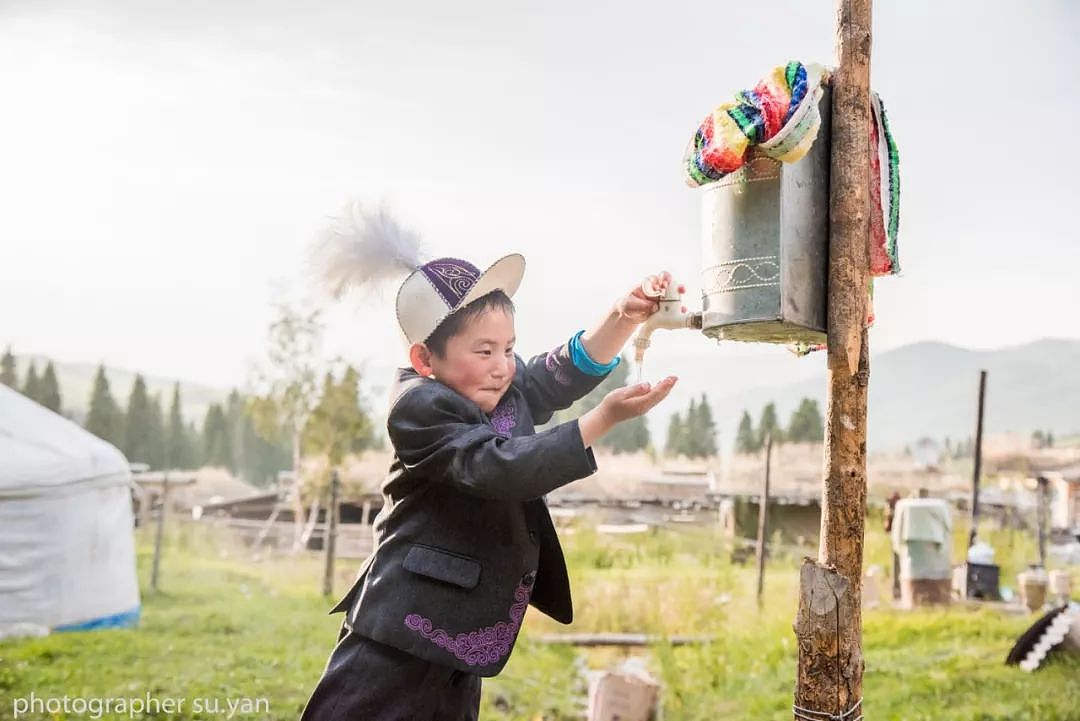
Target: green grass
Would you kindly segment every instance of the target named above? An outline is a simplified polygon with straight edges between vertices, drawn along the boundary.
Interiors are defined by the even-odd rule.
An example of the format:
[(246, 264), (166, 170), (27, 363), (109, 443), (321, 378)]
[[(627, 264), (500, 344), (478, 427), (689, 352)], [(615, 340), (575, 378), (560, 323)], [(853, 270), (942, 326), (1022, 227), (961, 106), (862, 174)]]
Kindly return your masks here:
[[(514, 654), (501, 676), (485, 680), (482, 719), (581, 719), (585, 692), (582, 669), (607, 667), (628, 655), (647, 655), (649, 667), (663, 681), (664, 720), (789, 719), (796, 653), (792, 629), (800, 548), (775, 553), (769, 565), (763, 608), (753, 598), (754, 570), (729, 563), (724, 541), (708, 531), (655, 532), (640, 537), (612, 539), (577, 528), (564, 538), (575, 594), (576, 623), (566, 628), (531, 610)], [(228, 699), (262, 703), (260, 711), (233, 713), (236, 719), (295, 719), (320, 674), (337, 632), (341, 616), (326, 616), (329, 602), (318, 593), (322, 565), (315, 557), (253, 561), (226, 540), (187, 525), (170, 537), (162, 572), (162, 593), (148, 593), (149, 547), (140, 543), (139, 568), (144, 584), (143, 620), (138, 630), (58, 634), (47, 638), (0, 641), (0, 719), (12, 718), (13, 701), (34, 694), (39, 698), (184, 698), (182, 714), (103, 714), (102, 718), (228, 719)], [(1080, 661), (1064, 656), (1032, 675), (1002, 665), (1007, 651), (1033, 617), (955, 606), (949, 609), (908, 612), (866, 610), (864, 617), (866, 719), (988, 721), (1080, 721)], [(706, 645), (674, 647), (664, 644), (634, 651), (586, 650), (537, 643), (539, 633), (611, 631), (715, 635), (717, 640)], [(1034, 550), (1027, 536), (1014, 535), (1011, 548), (1005, 535), (991, 537), (1001, 556), (1005, 586)], [(888, 543), (873, 520), (867, 538), (867, 562), (888, 565)], [(21, 717), (40, 721), (91, 718), (90, 714), (29, 713)], [(217, 699), (221, 713), (195, 713), (191, 707), (199, 699)], [(343, 590), (356, 568), (354, 563), (342, 563), (335, 584)]]

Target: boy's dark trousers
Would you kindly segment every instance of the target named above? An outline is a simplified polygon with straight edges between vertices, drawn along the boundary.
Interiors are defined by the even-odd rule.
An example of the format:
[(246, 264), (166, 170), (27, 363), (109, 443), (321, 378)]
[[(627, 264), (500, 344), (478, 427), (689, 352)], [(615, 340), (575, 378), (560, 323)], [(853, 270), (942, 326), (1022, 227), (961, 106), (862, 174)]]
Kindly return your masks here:
[(302, 714), (301, 721), (477, 721), (481, 691), (481, 677), (430, 662), (350, 631), (343, 625), (339, 641), (331, 654), (326, 667)]

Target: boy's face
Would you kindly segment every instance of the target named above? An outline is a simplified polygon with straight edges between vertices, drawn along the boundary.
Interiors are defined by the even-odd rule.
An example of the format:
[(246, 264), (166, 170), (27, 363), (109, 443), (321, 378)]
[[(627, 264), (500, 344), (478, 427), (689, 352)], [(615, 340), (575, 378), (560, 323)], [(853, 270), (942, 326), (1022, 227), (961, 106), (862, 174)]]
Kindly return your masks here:
[(477, 404), (486, 413), (492, 412), (515, 376), (516, 363), (513, 351), (515, 340), (514, 315), (493, 308), (470, 321), (460, 333), (448, 339), (444, 358), (430, 353), (430, 365), (436, 379)]

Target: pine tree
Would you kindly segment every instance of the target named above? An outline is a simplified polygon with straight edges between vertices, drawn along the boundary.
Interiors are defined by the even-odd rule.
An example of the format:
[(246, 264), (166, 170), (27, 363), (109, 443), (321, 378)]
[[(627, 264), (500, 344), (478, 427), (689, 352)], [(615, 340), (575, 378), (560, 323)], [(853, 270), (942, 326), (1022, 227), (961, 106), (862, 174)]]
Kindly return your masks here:
[(196, 469), (205, 465), (205, 459), (203, 447), (203, 438), (194, 421), (189, 421), (185, 431), (187, 449), (189, 454), (190, 468)]
[(770, 402), (763, 409), (758, 426), (758, 448), (763, 448), (770, 434), (774, 444), (781, 443), (783, 435), (778, 421), (775, 403)]
[(241, 477), (246, 481), (257, 486), (266, 486), (272, 484), (276, 479), (279, 471), (291, 469), (292, 453), (291, 444), (284, 440), (273, 442), (267, 440), (257, 433), (252, 417), (245, 411), (242, 429)]
[(696, 432), (697, 442), (695, 449), (700, 457), (710, 457), (715, 455), (717, 451), (716, 440), (716, 427), (706, 395), (702, 394), (700, 402), (697, 408), (697, 424), (698, 428)]
[(0, 360), (0, 382), (14, 389), (18, 390), (18, 380), (17, 375), (16, 360), (9, 344)]
[(192, 447), (182, 413), (182, 403), (179, 383), (175, 383), (168, 418), (165, 425), (165, 453), (167, 464), (170, 468), (185, 470), (193, 468), (195, 464), (192, 451)]
[(40, 382), (41, 400), (42, 405), (57, 413), (61, 413), (61, 399), (59, 387), (53, 363), (50, 361), (47, 365)]
[(124, 418), (116, 402), (111, 393), (104, 366), (100, 364), (95, 378), (90, 400), (85, 427), (88, 431), (118, 447), (124, 446)]
[(153, 430), (152, 407), (145, 381), (141, 375), (136, 375), (128, 401), (126, 416), (126, 424), (124, 436), (123, 451), (129, 461), (145, 463), (153, 467), (153, 440), (152, 436)]
[(753, 423), (749, 412), (744, 410), (738, 426), (735, 443), (737, 452), (746, 454), (755, 452), (760, 449), (758, 442), (758, 437), (754, 430)]
[(245, 460), (246, 449), (244, 445), (244, 428), (246, 409), (246, 401), (234, 387), (227, 398), (224, 411), (229, 437), (229, 447), (231, 451), (228, 468), (233, 475), (239, 475)]
[(162, 406), (159, 395), (155, 394), (150, 400), (147, 429), (147, 462), (152, 469), (167, 469), (169, 460), (166, 456), (166, 444), (165, 427)]
[(41, 383), (38, 376), (35, 363), (31, 361), (22, 390), (22, 394), (30, 399), (40, 403), (41, 397)]
[(204, 465), (223, 468), (228, 468), (231, 462), (231, 452), (230, 441), (226, 418), (222, 407), (218, 404), (212, 404), (208, 410), (203, 429), (203, 443)]
[(684, 425), (679, 413), (677, 412), (671, 416), (667, 432), (667, 437), (665, 447), (665, 452), (667, 455), (676, 456), (681, 453), (684, 446)]
[(696, 399), (691, 398), (688, 409), (683, 421), (683, 430), (679, 453), (689, 458), (694, 458), (699, 456), (700, 436), (700, 430), (697, 405)]
[(823, 420), (816, 401), (809, 398), (803, 398), (797, 408), (793, 413), (785, 436), (788, 441), (796, 443), (801, 442), (819, 442), (823, 440), (824, 434)]

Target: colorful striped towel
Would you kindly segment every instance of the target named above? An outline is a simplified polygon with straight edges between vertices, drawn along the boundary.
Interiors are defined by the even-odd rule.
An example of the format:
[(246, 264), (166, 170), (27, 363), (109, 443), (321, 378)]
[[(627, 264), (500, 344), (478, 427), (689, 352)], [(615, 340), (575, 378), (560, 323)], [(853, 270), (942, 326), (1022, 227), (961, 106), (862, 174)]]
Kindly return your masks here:
[[(718, 181), (743, 167), (751, 145), (771, 158), (783, 162), (796, 162), (805, 156), (816, 138), (820, 125), (819, 103), (830, 73), (821, 66), (793, 61), (775, 68), (752, 89), (739, 92), (734, 102), (722, 103), (705, 118), (690, 141), (684, 156), (685, 181), (693, 188)], [(870, 268), (872, 277), (899, 273), (898, 249), (899, 203), (899, 159), (895, 141), (890, 131), (883, 104), (876, 93), (872, 93), (871, 143), (878, 151), (871, 154), (871, 172), (878, 182), (871, 184), (872, 207)]]

